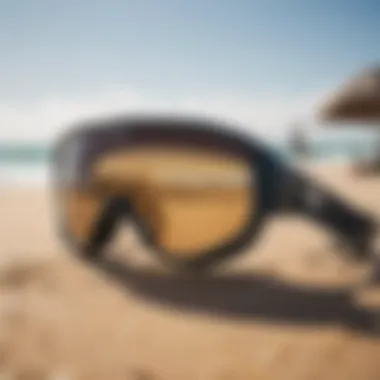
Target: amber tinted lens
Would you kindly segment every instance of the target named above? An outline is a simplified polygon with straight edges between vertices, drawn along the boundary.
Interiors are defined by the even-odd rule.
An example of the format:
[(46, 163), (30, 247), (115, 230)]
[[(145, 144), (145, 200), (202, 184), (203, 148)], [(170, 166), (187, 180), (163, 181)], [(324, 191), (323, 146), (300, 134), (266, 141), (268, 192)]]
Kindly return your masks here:
[(104, 197), (100, 196), (94, 189), (80, 189), (73, 188), (69, 189), (61, 190), (61, 197), (60, 201), (63, 207), (63, 211), (67, 230), (75, 241), (82, 244), (88, 242), (93, 232), (104, 205)]
[[(252, 218), (255, 207), (252, 186), (252, 170), (245, 160), (219, 151), (201, 151), (197, 149), (151, 148), (144, 147), (108, 154), (100, 158), (94, 165), (93, 174), (95, 182), (127, 196), (138, 211), (140, 215), (153, 232), (155, 243), (172, 254), (185, 257), (193, 257), (232, 241), (242, 232)], [(97, 213), (89, 212), (89, 221)]]

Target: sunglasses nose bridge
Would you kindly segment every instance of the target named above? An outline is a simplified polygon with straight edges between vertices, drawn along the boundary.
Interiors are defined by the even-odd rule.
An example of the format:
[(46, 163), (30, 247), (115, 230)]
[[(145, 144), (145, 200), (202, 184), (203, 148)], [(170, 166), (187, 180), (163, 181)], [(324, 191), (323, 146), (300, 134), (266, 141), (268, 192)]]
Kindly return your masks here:
[(94, 231), (87, 247), (88, 254), (91, 256), (96, 256), (98, 251), (101, 251), (106, 244), (110, 241), (115, 230), (120, 220), (130, 218), (132, 214), (132, 206), (130, 200), (126, 197), (115, 196), (108, 199), (105, 203), (103, 209), (94, 229)]

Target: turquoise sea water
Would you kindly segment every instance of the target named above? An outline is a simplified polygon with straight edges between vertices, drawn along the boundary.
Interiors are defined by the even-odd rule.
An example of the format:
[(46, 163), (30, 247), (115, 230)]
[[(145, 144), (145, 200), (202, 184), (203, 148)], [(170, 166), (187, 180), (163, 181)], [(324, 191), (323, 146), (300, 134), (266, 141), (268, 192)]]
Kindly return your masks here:
[[(51, 150), (49, 146), (33, 144), (5, 144), (0, 142), (0, 184), (14, 181), (24, 183), (39, 183), (46, 180), (48, 175)], [(358, 138), (357, 136), (349, 138), (328, 138), (315, 140), (310, 143), (311, 156), (310, 159), (316, 162), (331, 162), (344, 161), (371, 156), (375, 149), (377, 141), (371, 136)], [(269, 144), (273, 151), (284, 158), (285, 160), (292, 161), (294, 157), (287, 144), (283, 143), (277, 141)]]
[[(311, 142), (310, 146), (312, 159), (317, 160), (328, 160), (338, 158), (352, 158), (365, 155), (371, 153), (375, 148), (376, 141), (371, 137), (363, 138), (352, 137), (349, 139), (322, 139)], [(33, 144), (0, 144), (0, 164), (15, 163), (29, 165), (36, 165), (43, 164), (49, 161), (50, 153), (50, 147), (48, 146)], [(286, 158), (291, 158), (292, 154), (286, 143), (273, 142), (268, 144), (271, 148)]]

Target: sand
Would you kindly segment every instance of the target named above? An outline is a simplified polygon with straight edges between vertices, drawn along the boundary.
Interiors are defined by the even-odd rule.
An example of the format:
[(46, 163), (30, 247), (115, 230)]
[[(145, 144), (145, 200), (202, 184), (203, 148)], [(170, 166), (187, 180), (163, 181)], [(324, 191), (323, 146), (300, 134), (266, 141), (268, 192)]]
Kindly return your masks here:
[[(337, 249), (331, 236), (325, 231), (301, 218), (275, 218), (264, 230), (260, 240), (244, 254), (225, 265), (218, 276), (203, 278), (179, 277), (165, 271), (146, 250), (131, 230), (125, 233), (110, 250), (107, 261), (95, 269), (74, 258), (56, 237), (49, 194), (46, 190), (19, 188), (0, 189), (0, 379), (83, 379), (190, 380), (291, 379), (380, 380), (380, 335), (375, 334), (375, 310), (380, 308), (378, 300), (369, 298), (369, 292), (351, 290), (365, 278), (368, 268), (348, 259)], [(380, 217), (380, 178), (354, 179), (345, 168), (313, 168), (313, 174), (344, 197)]]

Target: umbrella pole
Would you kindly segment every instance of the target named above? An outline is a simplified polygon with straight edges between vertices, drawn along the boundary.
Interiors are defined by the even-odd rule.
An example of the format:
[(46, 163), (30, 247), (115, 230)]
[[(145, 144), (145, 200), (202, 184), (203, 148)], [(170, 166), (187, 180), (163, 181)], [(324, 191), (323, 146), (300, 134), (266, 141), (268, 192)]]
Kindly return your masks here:
[(309, 156), (309, 145), (307, 141), (304, 125), (300, 122), (295, 122), (290, 132), (290, 136), (289, 143), (291, 151), (297, 164), (298, 165), (303, 164)]
[(368, 169), (371, 173), (376, 174), (380, 173), (380, 134), (378, 134), (376, 139), (375, 140), (375, 145), (367, 166), (368, 166)]
[(372, 145), (373, 151), (370, 147), (370, 155), (361, 159), (356, 159), (352, 166), (356, 173), (361, 174), (380, 174), (380, 135), (379, 133), (375, 139), (375, 144), (373, 147)]
[(380, 172), (380, 134), (378, 134), (375, 150), (374, 156), (374, 168), (376, 173)]

